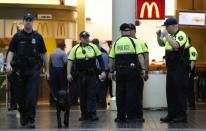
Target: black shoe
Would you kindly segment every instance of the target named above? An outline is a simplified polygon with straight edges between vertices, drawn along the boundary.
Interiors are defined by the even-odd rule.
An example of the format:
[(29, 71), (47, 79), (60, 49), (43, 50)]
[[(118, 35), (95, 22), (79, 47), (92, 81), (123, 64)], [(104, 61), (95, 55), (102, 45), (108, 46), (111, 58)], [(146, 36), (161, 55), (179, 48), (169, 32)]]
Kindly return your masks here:
[(69, 121), (64, 121), (64, 127), (67, 128), (69, 127)]
[(26, 119), (21, 115), (20, 116), (20, 123), (23, 128), (27, 123)]
[(172, 117), (168, 115), (166, 117), (160, 118), (160, 121), (163, 122), (172, 122), (173, 121), (173, 117)]
[(79, 120), (80, 121), (84, 121), (88, 120), (88, 117), (84, 115), (80, 117)]
[(138, 121), (136, 122), (145, 122), (144, 118), (143, 117), (135, 119)]
[(26, 128), (30, 129), (34, 129), (35, 128), (35, 124), (32, 122), (30, 122), (26, 124), (25, 127)]
[(116, 117), (114, 121), (118, 123), (125, 122), (126, 122), (126, 118), (122, 118), (118, 117), (117, 118)]
[(19, 109), (16, 107), (12, 107), (8, 108), (8, 111), (13, 111)]
[(95, 115), (91, 115), (89, 118), (90, 121), (98, 121), (100, 119)]
[(178, 116), (180, 117), (175, 117), (173, 120), (174, 123), (183, 123), (187, 122), (187, 117), (185, 116)]
[(144, 118), (133, 118), (129, 119), (128, 117), (127, 122), (145, 122)]

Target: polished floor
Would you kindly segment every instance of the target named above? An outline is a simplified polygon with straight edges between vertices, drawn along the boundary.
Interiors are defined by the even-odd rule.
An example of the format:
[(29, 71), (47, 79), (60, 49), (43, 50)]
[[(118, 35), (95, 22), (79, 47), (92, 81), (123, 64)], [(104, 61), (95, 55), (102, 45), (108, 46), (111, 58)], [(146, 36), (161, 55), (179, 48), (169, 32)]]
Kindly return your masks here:
[[(166, 115), (166, 111), (146, 110), (144, 112), (145, 123), (124, 123), (118, 124), (114, 122), (114, 118), (116, 117), (116, 111), (102, 110), (98, 110), (98, 115), (100, 119), (99, 121), (95, 122), (82, 122), (78, 121), (79, 115), (80, 117), (80, 112), (77, 107), (73, 107), (70, 113), (69, 129), (62, 129), (60, 130), (79, 131), (133, 131), (206, 131), (206, 112), (203, 108), (193, 111), (188, 111), (188, 123), (168, 123), (170, 124), (165, 123), (161, 123), (159, 120), (160, 117)], [(34, 130), (46, 130), (51, 131), (55, 130), (59, 130), (61, 129), (57, 129), (56, 114), (55, 108), (51, 108), (48, 106), (39, 106), (37, 110), (36, 121), (36, 129)], [(0, 111), (0, 130), (24, 130), (20, 128), (19, 127), (19, 116), (17, 112), (18, 111), (10, 111), (10, 112), (3, 108), (1, 108)]]

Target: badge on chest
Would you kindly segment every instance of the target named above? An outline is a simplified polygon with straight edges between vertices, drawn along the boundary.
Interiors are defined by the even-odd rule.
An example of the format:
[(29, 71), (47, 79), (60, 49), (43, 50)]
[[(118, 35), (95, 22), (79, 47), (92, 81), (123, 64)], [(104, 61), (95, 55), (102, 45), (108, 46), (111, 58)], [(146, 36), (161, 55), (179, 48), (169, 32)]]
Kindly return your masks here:
[(36, 44), (36, 39), (34, 38), (32, 38), (32, 44), (36, 45), (34, 44)]

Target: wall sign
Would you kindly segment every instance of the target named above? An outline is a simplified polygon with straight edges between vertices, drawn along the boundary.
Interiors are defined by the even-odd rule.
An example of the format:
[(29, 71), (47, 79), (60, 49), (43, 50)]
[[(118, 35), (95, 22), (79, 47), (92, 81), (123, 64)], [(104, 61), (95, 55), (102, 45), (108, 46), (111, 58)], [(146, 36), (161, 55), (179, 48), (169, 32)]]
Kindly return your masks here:
[(137, 0), (137, 17), (135, 18), (140, 19), (165, 19), (165, 0)]

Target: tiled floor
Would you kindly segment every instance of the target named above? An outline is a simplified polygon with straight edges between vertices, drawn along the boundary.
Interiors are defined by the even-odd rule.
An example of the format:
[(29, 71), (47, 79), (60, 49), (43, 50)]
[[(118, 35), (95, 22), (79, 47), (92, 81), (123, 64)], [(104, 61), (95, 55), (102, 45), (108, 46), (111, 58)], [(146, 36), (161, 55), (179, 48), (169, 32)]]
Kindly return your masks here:
[[(114, 118), (116, 117), (116, 111), (110, 111), (98, 110), (98, 115), (100, 119), (98, 122), (82, 122), (78, 121), (78, 119), (80, 115), (80, 111), (75, 109), (78, 109), (74, 107), (71, 111), (70, 116), (70, 124), (68, 129), (62, 129), (60, 130), (80, 131), (206, 131), (206, 110), (204, 110), (188, 111), (188, 123), (181, 123), (177, 124), (173, 123), (168, 124), (164, 123), (160, 123), (159, 118), (162, 116), (166, 115), (166, 111), (153, 111), (145, 110), (144, 113), (144, 117), (146, 121), (143, 123), (124, 123), (118, 124), (114, 122)], [(56, 116), (55, 109), (47, 106), (39, 107), (38, 108), (36, 118), (36, 129), (34, 130), (46, 130), (50, 131), (54, 130), (58, 130), (60, 129), (57, 129)], [(11, 129), (9, 130), (16, 129), (23, 130), (19, 128), (19, 117), (17, 112), (15, 111), (9, 112), (4, 109), (1, 109), (0, 116), (0, 130)]]

